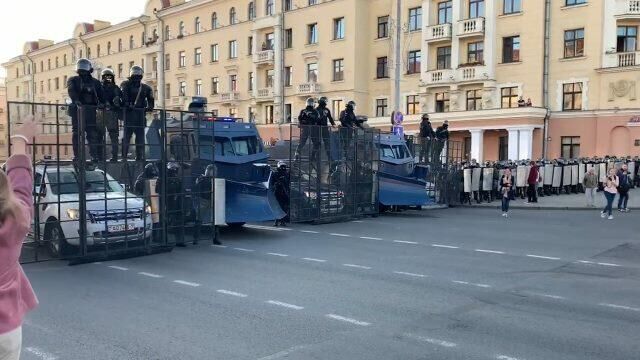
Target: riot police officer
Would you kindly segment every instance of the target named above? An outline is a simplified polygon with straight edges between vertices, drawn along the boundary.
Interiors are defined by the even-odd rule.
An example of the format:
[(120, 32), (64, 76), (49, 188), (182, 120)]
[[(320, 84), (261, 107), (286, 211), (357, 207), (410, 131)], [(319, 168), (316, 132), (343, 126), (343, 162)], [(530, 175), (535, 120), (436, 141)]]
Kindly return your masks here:
[(296, 160), (300, 158), (300, 154), (306, 143), (310, 137), (313, 144), (313, 150), (311, 156), (311, 160), (313, 161), (317, 148), (317, 144), (319, 140), (316, 132), (319, 121), (318, 112), (314, 109), (315, 101), (312, 97), (306, 100), (306, 107), (300, 113), (298, 119), (300, 131), (300, 141), (296, 149), (295, 156)]
[[(165, 203), (161, 205), (166, 208), (166, 218), (162, 220), (168, 224), (168, 232), (175, 234), (176, 246), (185, 246), (184, 239), (184, 222), (183, 195), (182, 193), (183, 185), (179, 175), (180, 165), (174, 161), (167, 164), (166, 179), (165, 179), (167, 187), (164, 195)], [(159, 179), (156, 184), (156, 193), (162, 197), (163, 193), (162, 179)]]
[[(105, 128), (109, 136), (111, 144), (111, 161), (115, 163), (118, 159), (118, 154), (119, 126), (118, 121), (122, 96), (121, 90), (115, 83), (115, 75), (113, 69), (107, 68), (101, 72), (101, 76), (105, 108), (100, 110), (97, 114), (98, 132), (101, 143), (106, 145), (105, 132)], [(105, 154), (106, 148), (101, 146), (99, 150), (99, 156), (100, 160), (105, 160)]]
[(431, 158), (431, 148), (433, 143), (432, 141), (435, 137), (435, 133), (432, 127), (428, 114), (423, 114), (421, 120), (419, 134), (421, 144), (420, 151), (419, 162), (428, 162)]
[(290, 182), (290, 175), (287, 166), (285, 162), (280, 161), (277, 165), (277, 169), (274, 175), (273, 182), (275, 195), (278, 202), (283, 211), (286, 213), (285, 217), (276, 220), (274, 226), (286, 226), (286, 223), (289, 222), (289, 216)]
[(440, 158), (446, 142), (448, 141), (449, 137), (448, 125), (448, 121), (446, 119), (443, 124), (437, 128), (435, 132), (435, 136), (436, 142), (434, 146), (434, 150), (432, 154), (432, 163), (437, 164), (441, 164)]
[[(68, 92), (71, 102), (68, 111), (72, 121), (72, 144), (75, 161), (79, 160), (79, 145), (84, 146), (84, 136), (89, 144), (89, 153), (92, 161), (97, 161), (99, 156), (98, 152), (99, 142), (96, 125), (96, 113), (97, 107), (103, 103), (103, 93), (100, 81), (92, 77), (93, 68), (91, 63), (88, 59), (80, 58), (76, 64), (76, 70), (77, 76), (73, 76), (69, 78), (67, 84)], [(79, 130), (79, 121), (83, 121), (84, 134), (81, 134)]]
[(140, 173), (136, 179), (134, 186), (134, 190), (136, 194), (142, 196), (145, 192), (145, 182), (148, 180), (154, 179), (158, 177), (158, 172), (155, 164), (150, 163), (144, 166), (143, 173)]
[(131, 67), (129, 79), (124, 81), (121, 85), (122, 95), (122, 102), (125, 108), (124, 115), (124, 124), (125, 128), (123, 142), (123, 150), (122, 155), (125, 160), (127, 157), (129, 144), (133, 135), (135, 134), (136, 154), (136, 160), (141, 162), (144, 158), (145, 136), (145, 131), (146, 121), (145, 112), (153, 110), (154, 106), (154, 101), (153, 92), (150, 86), (142, 83), (143, 73), (142, 67), (136, 65)]
[[(330, 122), (331, 126), (336, 125), (331, 113), (327, 106), (328, 99), (323, 96), (318, 101), (318, 105), (317, 110), (319, 118), (319, 123), (322, 143), (324, 144), (327, 155), (327, 160), (331, 160), (330, 132), (328, 127)], [(320, 145), (320, 143), (317, 144)]]
[[(215, 166), (212, 163), (205, 168), (204, 174), (198, 176), (195, 183), (195, 189), (197, 193), (194, 197), (195, 207), (198, 211), (196, 218), (196, 230), (194, 236), (193, 245), (197, 244), (201, 233), (203, 229), (211, 229), (213, 232), (215, 227), (215, 222), (213, 218), (213, 207), (212, 198), (213, 184), (215, 173)], [(216, 245), (221, 245), (221, 243), (215, 235), (213, 242)]]
[(341, 124), (341, 130), (343, 145), (344, 157), (348, 159), (349, 150), (353, 136), (353, 132), (354, 132), (356, 128), (363, 128), (362, 123), (358, 121), (357, 117), (355, 113), (356, 103), (353, 101), (349, 101), (347, 104), (345, 109), (341, 111), (340, 115), (339, 120)]

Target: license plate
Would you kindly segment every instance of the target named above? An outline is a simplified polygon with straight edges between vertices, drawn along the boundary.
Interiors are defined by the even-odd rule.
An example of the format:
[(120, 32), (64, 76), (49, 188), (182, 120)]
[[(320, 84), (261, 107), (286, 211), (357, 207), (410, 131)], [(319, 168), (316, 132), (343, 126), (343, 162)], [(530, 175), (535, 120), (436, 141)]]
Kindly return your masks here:
[(119, 232), (130, 231), (135, 229), (135, 225), (133, 224), (117, 224), (119, 225), (114, 225), (108, 226), (108, 232)]

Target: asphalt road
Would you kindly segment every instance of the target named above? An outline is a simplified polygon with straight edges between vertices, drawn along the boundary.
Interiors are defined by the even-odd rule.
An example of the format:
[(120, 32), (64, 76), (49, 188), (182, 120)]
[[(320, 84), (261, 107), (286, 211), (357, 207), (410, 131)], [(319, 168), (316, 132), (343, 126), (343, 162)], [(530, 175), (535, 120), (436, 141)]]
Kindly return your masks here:
[(29, 315), (25, 323), (23, 359), (188, 359), (259, 360), (290, 359), (406, 360), (461, 359), (535, 360), (640, 359), (640, 240), (637, 213), (621, 214), (611, 221), (601, 219), (596, 211), (555, 211), (515, 210), (508, 220), (492, 209), (450, 209), (394, 214), (347, 223), (324, 225), (295, 225), (283, 230), (260, 224), (238, 231), (223, 230), (224, 246), (199, 245), (151, 256), (69, 267), (60, 261), (25, 265), (25, 269), (41, 301), (40, 307)]

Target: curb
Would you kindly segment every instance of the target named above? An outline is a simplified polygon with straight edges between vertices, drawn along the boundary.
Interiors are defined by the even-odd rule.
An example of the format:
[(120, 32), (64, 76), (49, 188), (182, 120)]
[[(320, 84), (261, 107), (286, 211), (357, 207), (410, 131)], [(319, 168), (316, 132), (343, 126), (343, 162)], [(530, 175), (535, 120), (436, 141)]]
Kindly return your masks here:
[[(600, 207), (591, 208), (583, 207), (574, 207), (568, 206), (562, 207), (540, 206), (534, 206), (510, 205), (509, 207), (510, 209), (535, 210), (568, 210), (575, 211), (573, 210), (592, 211), (599, 210)], [(501, 205), (491, 206), (485, 206), (463, 205), (458, 205), (454, 207), (464, 208), (489, 209), (501, 209)], [(629, 210), (640, 210), (640, 207), (630, 207)]]

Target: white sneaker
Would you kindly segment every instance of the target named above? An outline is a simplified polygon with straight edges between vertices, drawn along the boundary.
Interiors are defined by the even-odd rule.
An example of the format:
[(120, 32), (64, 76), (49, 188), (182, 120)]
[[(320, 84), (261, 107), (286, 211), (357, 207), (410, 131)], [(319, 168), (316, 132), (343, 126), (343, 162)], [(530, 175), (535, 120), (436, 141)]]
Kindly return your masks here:
[(613, 220), (614, 219), (612, 215), (609, 215), (608, 218), (608, 220)]
[(623, 210), (626, 212), (630, 212), (630, 210), (631, 209), (627, 208)]
[(605, 212), (601, 212), (601, 218), (605, 218), (606, 217), (606, 213)]
[(510, 216), (508, 215), (510, 214), (506, 213), (504, 214), (505, 218), (508, 218)]

